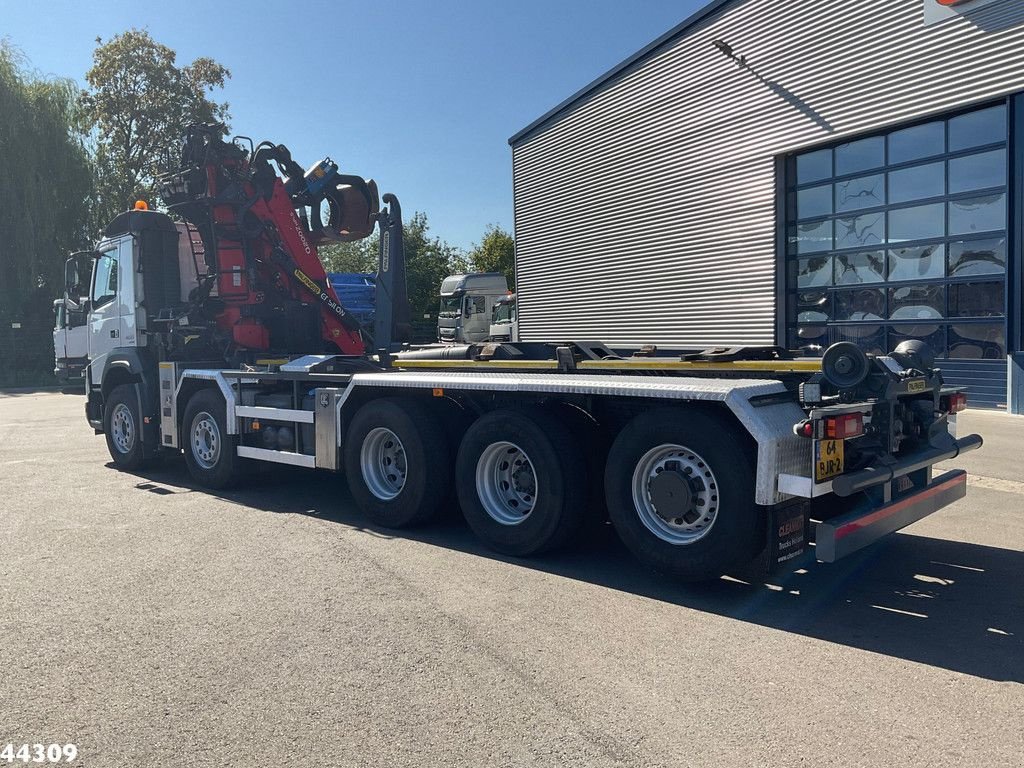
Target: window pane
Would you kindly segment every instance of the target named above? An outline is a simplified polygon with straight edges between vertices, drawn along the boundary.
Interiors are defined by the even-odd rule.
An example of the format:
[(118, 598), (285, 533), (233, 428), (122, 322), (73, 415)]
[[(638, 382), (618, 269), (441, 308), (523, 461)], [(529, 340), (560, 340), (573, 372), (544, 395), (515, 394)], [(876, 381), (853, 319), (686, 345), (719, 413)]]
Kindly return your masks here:
[(950, 244), (949, 265), (949, 277), (964, 277), (980, 275), (1005, 273), (1006, 263), (1006, 238), (954, 242)]
[(884, 254), (880, 251), (838, 255), (835, 258), (835, 279), (836, 285), (879, 282), (884, 281)]
[(800, 259), (794, 262), (793, 269), (795, 276), (796, 287), (801, 288), (828, 286), (832, 284), (832, 258), (828, 255), (804, 259)]
[(116, 296), (118, 271), (116, 258), (109, 251), (98, 258), (94, 268), (95, 274), (91, 298), (94, 306), (106, 303)]
[(998, 194), (964, 200), (950, 201), (949, 206), (950, 234), (966, 234), (977, 232), (995, 231), (1005, 229), (1006, 223), (1005, 194)]
[(889, 242), (899, 242), (942, 237), (945, 233), (945, 206), (941, 203), (926, 205), (889, 211)]
[(885, 141), (883, 137), (874, 137), (840, 145), (836, 148), (835, 155), (836, 175), (844, 175), (881, 167), (884, 163)]
[(830, 320), (831, 311), (829, 294), (825, 291), (809, 291), (796, 294), (795, 307), (798, 323), (823, 323)]
[(888, 136), (889, 152), (888, 163), (893, 165), (942, 154), (945, 150), (945, 126), (943, 122), (935, 122), (895, 132)]
[(890, 289), (890, 318), (896, 320), (928, 320), (943, 319), (945, 312), (945, 285), (929, 285), (905, 286)]
[(797, 215), (799, 219), (815, 218), (832, 214), (832, 185), (828, 184), (797, 191)]
[(949, 357), (967, 359), (1002, 359), (1006, 358), (1005, 343), (1005, 325), (1001, 323), (983, 323), (981, 324), (959, 324), (950, 326), (949, 333)]
[(932, 245), (889, 250), (889, 270), (888, 279), (892, 281), (917, 280), (943, 277), (945, 264), (945, 245)]
[(880, 245), (885, 239), (885, 213), (876, 213), (853, 218), (836, 219), (836, 245), (837, 249)]
[(1004, 312), (1004, 281), (986, 282), (951, 284), (949, 288), (949, 317), (989, 317), (1002, 316)]
[(891, 203), (906, 202), (934, 197), (942, 197), (945, 193), (945, 165), (942, 161), (926, 165), (918, 166), (900, 170), (889, 173), (889, 197)]
[(807, 224), (797, 224), (792, 244), (795, 248), (796, 252), (801, 254), (832, 250), (832, 220)]
[(949, 184), (950, 194), (986, 188), (1005, 186), (1007, 174), (1007, 161), (1005, 148), (1004, 149), (952, 159), (949, 163)]
[(830, 338), (832, 343), (840, 341), (851, 341), (861, 347), (865, 352), (877, 354), (884, 354), (887, 350), (885, 326), (870, 324), (862, 325), (836, 326), (831, 329)]
[(854, 321), (869, 320), (881, 320), (885, 314), (885, 290), (880, 288), (865, 288), (845, 291), (836, 291), (834, 295), (835, 306), (834, 311), (836, 320), (850, 320)]
[(978, 146), (1004, 141), (1006, 137), (1006, 114), (1005, 105), (1000, 105), (989, 109), (971, 113), (954, 118), (949, 121), (949, 151), (954, 152)]
[(842, 212), (885, 205), (885, 183), (883, 174), (877, 174), (835, 183), (835, 212)]
[(890, 349), (895, 349), (902, 341), (915, 340), (923, 341), (938, 357), (945, 356), (946, 348), (945, 327), (940, 325), (924, 324), (902, 324), (889, 327), (889, 341)]
[(798, 349), (802, 347), (812, 346), (823, 348), (829, 346), (828, 328), (823, 325), (813, 325), (811, 326), (801, 326), (790, 330), (790, 336), (789, 345), (791, 348)]
[(797, 184), (808, 183), (832, 177), (832, 149), (825, 149), (797, 156)]

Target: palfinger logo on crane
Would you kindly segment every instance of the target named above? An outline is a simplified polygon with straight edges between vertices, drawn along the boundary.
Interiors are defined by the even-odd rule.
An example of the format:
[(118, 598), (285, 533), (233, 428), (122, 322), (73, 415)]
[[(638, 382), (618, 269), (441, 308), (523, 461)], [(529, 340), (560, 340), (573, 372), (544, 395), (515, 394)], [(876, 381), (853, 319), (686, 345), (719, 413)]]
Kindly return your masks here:
[(309, 290), (316, 295), (336, 314), (340, 317), (344, 317), (346, 313), (339, 303), (335, 300), (311, 278), (304, 273), (301, 269), (295, 268), (293, 272), (294, 276)]

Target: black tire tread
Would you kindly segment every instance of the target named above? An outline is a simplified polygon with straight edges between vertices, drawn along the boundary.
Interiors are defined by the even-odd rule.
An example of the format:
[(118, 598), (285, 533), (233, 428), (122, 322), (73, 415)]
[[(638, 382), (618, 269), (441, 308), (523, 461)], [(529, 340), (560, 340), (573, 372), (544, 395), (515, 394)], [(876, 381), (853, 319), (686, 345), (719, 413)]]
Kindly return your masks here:
[[(658, 408), (637, 416), (620, 432), (609, 452), (605, 475), (605, 485), (609, 514), (615, 529), (626, 546), (641, 562), (687, 582), (714, 579), (749, 561), (763, 543), (763, 522), (754, 499), (754, 469), (757, 455), (752, 445), (736, 433), (737, 425), (726, 422), (727, 417), (704, 408)], [(638, 458), (651, 447), (671, 440), (683, 444), (701, 455), (717, 476), (721, 501), (718, 517), (706, 536), (690, 545), (673, 545), (659, 539), (644, 527), (635, 509), (632, 497), (632, 474)]]
[[(435, 516), (448, 496), (451, 483), (450, 445), (442, 422), (427, 404), (408, 398), (399, 397), (374, 400), (359, 408), (347, 429), (344, 454), (345, 472), (351, 494), (360, 508), (379, 526), (397, 529), (423, 524)], [(385, 426), (395, 432), (403, 444), (409, 464), (406, 485), (395, 500), (383, 501), (375, 497), (365, 485), (360, 466), (360, 449), (366, 434), (375, 426)], [(411, 477), (414, 464), (418, 465), (421, 476)]]
[[(587, 512), (588, 467), (579, 443), (565, 423), (550, 411), (539, 407), (504, 409), (488, 413), (476, 421), (470, 428), (462, 442), (456, 462), (456, 484), (461, 507), (468, 524), (488, 546), (505, 554), (522, 557), (540, 554), (561, 548), (579, 528)], [(505, 439), (517, 430), (537, 443), (531, 446), (521, 446), (531, 457), (540, 487), (555, 485), (560, 489), (560, 506), (556, 517), (533, 524), (531, 520), (515, 526), (505, 526), (493, 520), (483, 508), (476, 490), (476, 465), (483, 448), (497, 440)]]

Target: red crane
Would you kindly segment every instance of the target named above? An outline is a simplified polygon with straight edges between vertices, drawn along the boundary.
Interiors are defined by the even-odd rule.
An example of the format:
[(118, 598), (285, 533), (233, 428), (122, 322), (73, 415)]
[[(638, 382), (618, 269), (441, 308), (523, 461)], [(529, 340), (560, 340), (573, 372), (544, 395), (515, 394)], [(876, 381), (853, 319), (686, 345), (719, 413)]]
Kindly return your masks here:
[(180, 169), (161, 177), (161, 196), (169, 208), (196, 227), (203, 242), (207, 273), (199, 285), (197, 301), (204, 309), (219, 346), (233, 351), (298, 352), (322, 351), (350, 355), (365, 355), (369, 342), (358, 322), (346, 312), (328, 281), (316, 247), (323, 243), (359, 240), (371, 234), (379, 216), (378, 192), (374, 181), (338, 173), (338, 166), (327, 157), (305, 171), (293, 160), (286, 146), (264, 142), (254, 147), (249, 140), (224, 141), (222, 125), (192, 127), (183, 143)]

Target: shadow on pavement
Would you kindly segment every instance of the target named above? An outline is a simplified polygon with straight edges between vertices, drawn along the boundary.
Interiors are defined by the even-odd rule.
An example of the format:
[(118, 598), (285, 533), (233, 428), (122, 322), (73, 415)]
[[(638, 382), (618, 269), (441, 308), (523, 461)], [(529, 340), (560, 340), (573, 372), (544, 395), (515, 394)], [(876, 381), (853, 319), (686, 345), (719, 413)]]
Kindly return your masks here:
[[(255, 475), (245, 489), (218, 493), (218, 497), (258, 510), (314, 516), (377, 536), (406, 538), (565, 577), (751, 623), (997, 681), (1024, 682), (1024, 552), (899, 533), (837, 564), (825, 565), (808, 558), (761, 584), (728, 579), (701, 585), (677, 584), (639, 565), (623, 547), (608, 524), (587, 542), (565, 552), (527, 560), (504, 557), (485, 549), (454, 512), (427, 527), (395, 533), (370, 526), (352, 502), (343, 477), (281, 468)], [(181, 461), (170, 461), (146, 472), (137, 486), (141, 491), (163, 494), (189, 492), (190, 481)]]

